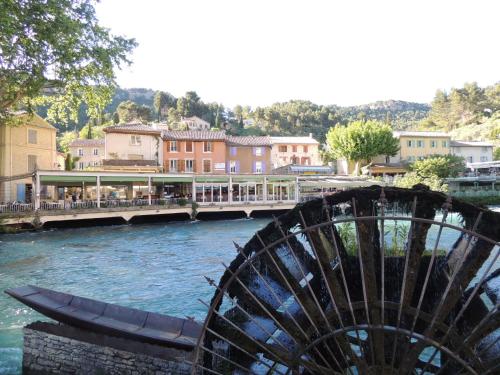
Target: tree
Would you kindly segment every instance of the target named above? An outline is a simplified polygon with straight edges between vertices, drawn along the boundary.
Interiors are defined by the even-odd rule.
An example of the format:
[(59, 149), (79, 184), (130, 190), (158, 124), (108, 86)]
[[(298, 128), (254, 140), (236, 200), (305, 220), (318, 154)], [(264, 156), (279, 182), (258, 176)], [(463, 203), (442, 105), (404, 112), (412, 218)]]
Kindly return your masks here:
[(2, 1), (0, 16), (0, 124), (7, 124), (12, 118), (12, 111), (21, 107), (31, 110), (35, 104), (50, 103), (49, 118), (58, 119), (66, 123), (70, 119), (77, 121), (77, 114), (81, 103), (86, 103), (89, 116), (95, 118), (110, 100), (115, 81), (114, 68), (129, 63), (128, 55), (136, 45), (135, 40), (113, 35), (106, 29), (99, 25), (95, 13), (94, 0), (71, 0), (49, 1), (44, 0), (14, 1)]
[(335, 159), (345, 159), (356, 162), (355, 174), (359, 174), (360, 162), (366, 162), (368, 165), (374, 157), (381, 155), (393, 156), (396, 155), (399, 149), (399, 140), (393, 136), (391, 127), (379, 121), (355, 121), (350, 123), (346, 126), (337, 125), (329, 129), (326, 137), (330, 155)]
[(119, 104), (117, 108), (117, 112), (119, 117), (120, 122), (125, 123), (130, 122), (136, 120), (146, 123), (150, 119), (151, 115), (151, 108), (143, 105), (139, 105), (129, 100)]
[(493, 156), (493, 158), (496, 162), (496, 160), (500, 160), (500, 147), (498, 147), (494, 149)]
[(415, 172), (419, 176), (423, 178), (429, 178), (433, 176), (440, 178), (456, 177), (465, 170), (465, 160), (461, 157), (453, 155), (432, 155), (424, 159), (415, 161), (411, 166), (411, 170)]
[(57, 138), (57, 145), (58, 150), (64, 153), (68, 153), (69, 151), (69, 144), (79, 137), (78, 136), (78, 132), (77, 134), (76, 131), (68, 131), (63, 133), (58, 137)]
[(448, 185), (444, 183), (442, 179), (441, 179), (435, 175), (425, 178), (421, 176), (414, 172), (407, 172), (404, 176), (396, 178), (394, 181), (394, 185), (397, 187), (406, 188), (411, 188), (415, 185), (420, 184), (428, 185), (431, 190), (444, 192), (448, 192)]
[(153, 101), (153, 106), (156, 112), (158, 122), (160, 122), (162, 118), (162, 114), (166, 113), (167, 112), (169, 107), (174, 105), (175, 101), (175, 98), (171, 95), (165, 92), (161, 91), (157, 91), (155, 94)]

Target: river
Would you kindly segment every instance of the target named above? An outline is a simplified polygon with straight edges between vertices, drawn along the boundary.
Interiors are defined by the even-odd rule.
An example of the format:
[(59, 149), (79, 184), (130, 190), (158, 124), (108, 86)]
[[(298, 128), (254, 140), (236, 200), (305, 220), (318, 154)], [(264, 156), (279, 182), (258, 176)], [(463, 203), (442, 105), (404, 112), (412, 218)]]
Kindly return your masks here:
[[(229, 263), (236, 255), (233, 240), (243, 246), (256, 231), (264, 227), (271, 219), (243, 219), (237, 220), (205, 221), (99, 227), (53, 230), (4, 235), (0, 237), (0, 291), (13, 287), (33, 284), (99, 300), (180, 317), (192, 316), (202, 321), (207, 309), (196, 299), (200, 298), (208, 302), (213, 294), (213, 290), (204, 279), (205, 275), (218, 280), (223, 272), (222, 261)], [(29, 308), (0, 292), (0, 375), (21, 373), (22, 348), (22, 327), (35, 320), (46, 319)], [(456, 238), (456, 232), (444, 229), (441, 243), (443, 248), (449, 248)], [(428, 238), (428, 247), (432, 245), (437, 229)]]
[(244, 245), (254, 233), (268, 223), (269, 219), (243, 219), (237, 220), (182, 222), (147, 225), (99, 227), (53, 230), (0, 236), (0, 374), (17, 374), (21, 372), (22, 347), (22, 327), (35, 320), (44, 319), (41, 315), (4, 294), (3, 290), (12, 287), (32, 284), (104, 301), (180, 317), (193, 316), (202, 321), (207, 311), (197, 299), (210, 300), (214, 290), (203, 279), (204, 274), (218, 281), (223, 272), (222, 261), (229, 262), (237, 255), (232, 240)]

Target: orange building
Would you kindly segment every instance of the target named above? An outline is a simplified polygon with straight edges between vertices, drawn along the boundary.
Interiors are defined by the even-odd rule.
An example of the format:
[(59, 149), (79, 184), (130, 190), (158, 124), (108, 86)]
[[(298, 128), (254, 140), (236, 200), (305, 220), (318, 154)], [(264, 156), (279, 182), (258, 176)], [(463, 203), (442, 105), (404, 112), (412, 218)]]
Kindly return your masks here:
[(163, 141), (163, 151), (164, 171), (172, 173), (225, 174), (226, 172), (226, 134), (222, 131), (165, 131), (162, 133)]
[(270, 173), (272, 168), (271, 161), (271, 144), (270, 137), (266, 136), (227, 136), (226, 163), (226, 170), (228, 173), (245, 174), (263, 174)]

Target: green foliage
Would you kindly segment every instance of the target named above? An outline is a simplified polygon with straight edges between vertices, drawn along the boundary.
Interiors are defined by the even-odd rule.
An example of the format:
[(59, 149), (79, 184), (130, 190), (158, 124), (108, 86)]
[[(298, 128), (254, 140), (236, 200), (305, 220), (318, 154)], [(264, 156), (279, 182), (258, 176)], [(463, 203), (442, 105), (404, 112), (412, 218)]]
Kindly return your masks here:
[(496, 160), (500, 160), (500, 147), (498, 147), (494, 149), (493, 155), (493, 159)]
[(73, 0), (47, 1), (43, 0), (17, 1), (2, 1), (2, 10), (0, 14), (0, 48), (2, 56), (0, 60), (0, 123), (7, 123), (11, 117), (11, 111), (22, 106), (30, 110), (34, 106), (43, 104), (48, 105), (48, 119), (57, 119), (67, 123), (70, 119), (76, 122), (81, 104), (86, 102), (88, 115), (94, 118), (98, 117), (111, 97), (115, 81), (114, 68), (129, 63), (128, 54), (136, 45), (134, 40), (112, 35), (108, 30), (99, 25), (95, 12), (93, 0)]
[(424, 159), (415, 161), (409, 168), (417, 174), (417, 175), (424, 178), (428, 178), (432, 176), (436, 176), (439, 178), (443, 178), (456, 177), (466, 169), (465, 160), (461, 157), (453, 155), (432, 155)]
[(484, 88), (479, 87), (476, 82), (464, 84), (462, 88), (454, 88), (447, 92), (442, 90), (438, 90), (432, 103), (428, 118), (421, 124), (428, 128), (437, 128), (449, 131), (465, 125), (480, 123), (500, 110), (500, 83)]
[(143, 105), (139, 105), (129, 100), (124, 102), (123, 102), (118, 105), (117, 110), (118, 116), (121, 123), (127, 123), (133, 121), (140, 121), (146, 124), (150, 120), (151, 116), (151, 109), (148, 107)]
[(157, 116), (157, 121), (162, 121), (166, 117), (162, 114), (168, 113), (168, 108), (176, 105), (176, 100), (171, 94), (161, 91), (156, 91), (153, 101), (153, 105), (155, 112)]
[(408, 172), (402, 177), (396, 178), (394, 182), (394, 186), (404, 188), (412, 188), (414, 185), (421, 184), (427, 185), (431, 190), (435, 191), (448, 192), (448, 185), (444, 183), (442, 179), (435, 175), (432, 175), (428, 177), (423, 177), (414, 172)]
[(76, 162), (81, 158), (77, 157), (74, 157), (69, 153), (67, 153), (65, 157), (65, 171), (72, 171), (74, 168), (75, 170)]
[(60, 152), (67, 153), (69, 152), (69, 144), (78, 138), (78, 133), (77, 133), (73, 131), (68, 131), (63, 133), (58, 137), (57, 138), (57, 147)]
[(354, 224), (349, 222), (345, 222), (336, 226), (336, 228), (342, 241), (343, 241), (344, 247), (349, 255), (353, 256), (357, 256), (357, 246), (355, 230)]
[(376, 121), (371, 120), (366, 122), (360, 121), (351, 122), (346, 126), (338, 125), (330, 129), (327, 135), (327, 142), (330, 154), (333, 159), (345, 159), (356, 162), (365, 161), (368, 163), (375, 157), (381, 155), (395, 156), (399, 149), (399, 142), (397, 138), (393, 137), (392, 130), (389, 125)]

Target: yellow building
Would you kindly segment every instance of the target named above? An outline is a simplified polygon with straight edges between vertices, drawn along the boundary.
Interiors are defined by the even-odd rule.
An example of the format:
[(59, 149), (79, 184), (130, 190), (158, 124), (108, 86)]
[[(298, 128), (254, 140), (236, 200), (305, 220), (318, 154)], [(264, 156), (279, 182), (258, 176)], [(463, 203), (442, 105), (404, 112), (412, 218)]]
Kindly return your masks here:
[(441, 132), (419, 131), (395, 131), (394, 136), (400, 140), (400, 150), (396, 156), (390, 158), (390, 162), (394, 163), (403, 162), (413, 162), (416, 160), (422, 159), (431, 155), (445, 155), (450, 154), (450, 146), (451, 138), (447, 133)]
[(56, 148), (56, 129), (41, 117), (35, 114), (31, 116), (27, 114), (19, 114), (21, 122), (19, 125), (12, 126), (0, 125), (0, 202), (10, 202), (15, 201), (26, 202), (30, 202), (32, 198), (32, 178), (27, 175), (36, 169), (45, 170), (51, 170), (60, 169)]

